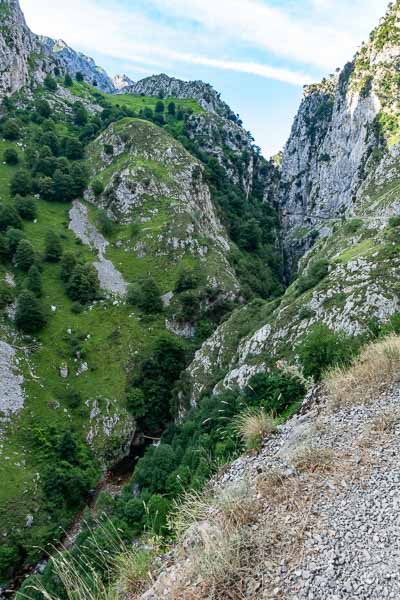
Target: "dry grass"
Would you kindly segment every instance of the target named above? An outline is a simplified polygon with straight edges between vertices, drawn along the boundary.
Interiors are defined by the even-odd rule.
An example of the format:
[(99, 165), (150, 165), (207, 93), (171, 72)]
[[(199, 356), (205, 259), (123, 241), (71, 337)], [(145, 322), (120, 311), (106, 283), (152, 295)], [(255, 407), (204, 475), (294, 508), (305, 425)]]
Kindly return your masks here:
[(328, 373), (325, 381), (325, 385), (330, 395), (332, 407), (337, 408), (343, 405), (359, 404), (367, 402), (388, 387), (400, 381), (400, 336), (392, 335), (382, 340), (368, 345), (354, 362), (350, 368), (337, 368)]
[(372, 423), (371, 427), (371, 431), (375, 433), (388, 434), (395, 433), (397, 427), (400, 423), (400, 410), (392, 409), (385, 412), (377, 416)]
[(268, 415), (263, 409), (249, 409), (237, 416), (233, 424), (233, 428), (235, 432), (244, 444), (247, 450), (252, 451), (256, 451), (260, 449), (265, 438), (275, 432), (276, 428), (275, 420), (272, 415)]
[(332, 449), (326, 448), (304, 447), (299, 449), (296, 453), (292, 455), (291, 460), (292, 464), (298, 471), (312, 473), (316, 472), (321, 473), (327, 473), (332, 470), (334, 461), (334, 455)]

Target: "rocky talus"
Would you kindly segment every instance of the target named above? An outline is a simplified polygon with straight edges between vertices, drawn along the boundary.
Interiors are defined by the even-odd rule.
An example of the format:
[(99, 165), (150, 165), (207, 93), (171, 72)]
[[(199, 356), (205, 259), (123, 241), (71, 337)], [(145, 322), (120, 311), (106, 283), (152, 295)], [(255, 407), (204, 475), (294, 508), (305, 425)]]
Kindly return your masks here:
[[(215, 482), (207, 510), (186, 532), (177, 552), (167, 557), (165, 570), (152, 589), (142, 596), (142, 600), (205, 598), (236, 598), (296, 600), (395, 599), (400, 597), (400, 522), (399, 513), (400, 491), (400, 471), (398, 457), (400, 446), (400, 390), (398, 386), (382, 394), (369, 404), (344, 406), (333, 408), (323, 394), (314, 399), (304, 414), (296, 416), (279, 428), (277, 434), (267, 441), (259, 455), (240, 458)], [(226, 563), (220, 572), (211, 568), (208, 575), (202, 564), (210, 539), (215, 548), (223, 527), (227, 527), (230, 539), (212, 556), (216, 563), (224, 552)]]

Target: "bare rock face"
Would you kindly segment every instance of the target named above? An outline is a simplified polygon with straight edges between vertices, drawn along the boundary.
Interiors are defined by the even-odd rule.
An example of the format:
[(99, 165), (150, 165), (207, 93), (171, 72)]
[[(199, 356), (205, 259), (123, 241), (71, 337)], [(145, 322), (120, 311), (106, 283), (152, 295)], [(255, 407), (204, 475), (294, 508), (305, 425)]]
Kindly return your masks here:
[(185, 99), (195, 99), (205, 111), (215, 113), (225, 117), (234, 115), (227, 104), (221, 100), (220, 95), (212, 86), (201, 81), (185, 81), (174, 78), (164, 74), (149, 77), (132, 84), (123, 90), (123, 93), (129, 93), (138, 95), (155, 96), (162, 98), (171, 97)]
[(125, 88), (126, 88), (135, 84), (134, 83), (126, 74), (118, 74), (112, 78), (112, 80), (114, 87), (116, 91), (121, 91), (126, 92)]
[(29, 83), (32, 75), (29, 62), (32, 53), (38, 50), (37, 40), (27, 26), (22, 12), (20, 8), (18, 0), (0, 0), (0, 20), (1, 24), (0, 31), (0, 97), (11, 94)]
[(86, 82), (107, 93), (113, 93), (116, 89), (113, 82), (104, 69), (98, 66), (92, 58), (74, 50), (70, 47), (62, 40), (55, 40), (49, 37), (39, 36), (39, 42), (47, 54), (51, 56), (59, 67), (64, 72), (68, 72), (71, 76), (75, 76), (78, 72), (82, 74)]
[(311, 246), (317, 235), (327, 235), (336, 221), (345, 216), (355, 215), (360, 211), (369, 181), (387, 152), (387, 146), (398, 142), (396, 113), (398, 108), (399, 92), (395, 82), (400, 63), (399, 28), (400, 4), (395, 1), (379, 27), (371, 34), (369, 42), (363, 46), (353, 61), (347, 64), (340, 72), (319, 84), (306, 87), (305, 96), (293, 125), (292, 131), (284, 151), (281, 169), (281, 184), (278, 199), (287, 239), (287, 246), (294, 261)]

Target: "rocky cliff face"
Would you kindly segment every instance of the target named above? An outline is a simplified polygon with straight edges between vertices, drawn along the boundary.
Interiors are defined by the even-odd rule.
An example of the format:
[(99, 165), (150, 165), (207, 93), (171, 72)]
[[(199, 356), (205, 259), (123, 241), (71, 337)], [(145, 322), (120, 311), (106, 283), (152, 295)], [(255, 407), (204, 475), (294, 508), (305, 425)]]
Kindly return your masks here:
[(27, 26), (22, 12), (20, 8), (18, 0), (0, 0), (0, 97), (13, 93), (30, 82), (31, 66), (30, 60), (34, 52), (38, 52), (38, 47), (36, 39)]
[(82, 74), (86, 82), (109, 94), (115, 91), (113, 80), (109, 77), (104, 69), (98, 66), (92, 58), (74, 50), (70, 47), (62, 40), (55, 40), (49, 37), (39, 36), (38, 40), (44, 50), (54, 61), (57, 66), (64, 72), (68, 72), (71, 76), (75, 76), (79, 72)]
[(129, 93), (141, 95), (156, 96), (163, 98), (171, 97), (184, 99), (188, 98), (196, 100), (205, 111), (215, 113), (225, 117), (233, 114), (228, 105), (222, 101), (220, 95), (212, 86), (201, 81), (184, 81), (168, 76), (165, 74), (160, 74), (149, 77), (132, 84), (128, 88), (124, 89), (124, 93)]
[(133, 80), (130, 79), (127, 75), (123, 74), (122, 75), (118, 74), (112, 78), (112, 80), (115, 90), (120, 91), (124, 91), (125, 94), (125, 88), (134, 84)]
[(398, 140), (398, 120), (397, 113), (399, 97), (397, 82), (400, 55), (398, 22), (400, 7), (397, 1), (391, 7), (383, 22), (371, 35), (368, 43), (364, 44), (352, 62), (347, 64), (341, 72), (317, 85), (308, 86), (285, 149), (281, 169), (281, 187), (278, 200), (287, 237), (287, 245), (292, 262), (308, 249), (317, 234), (325, 235), (330, 232), (335, 221), (343, 217), (357, 214), (362, 206), (367, 182), (390, 146)]

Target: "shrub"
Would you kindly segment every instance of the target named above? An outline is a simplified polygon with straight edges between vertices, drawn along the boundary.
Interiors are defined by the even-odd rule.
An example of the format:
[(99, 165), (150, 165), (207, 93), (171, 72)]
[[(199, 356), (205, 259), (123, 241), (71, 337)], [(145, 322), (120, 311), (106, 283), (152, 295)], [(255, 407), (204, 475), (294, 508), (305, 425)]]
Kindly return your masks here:
[(172, 447), (166, 444), (162, 444), (157, 447), (154, 446), (148, 449), (144, 457), (139, 460), (132, 479), (133, 483), (136, 483), (141, 489), (145, 489), (152, 493), (164, 493), (167, 478), (172, 471), (176, 468), (177, 462), (176, 456)]
[(32, 190), (32, 180), (31, 175), (28, 171), (24, 170), (20, 170), (16, 172), (11, 180), (10, 187), (11, 194), (15, 196), (16, 195), (26, 196), (30, 194)]
[(22, 229), (22, 222), (15, 208), (5, 205), (0, 205), (0, 231), (5, 231), (9, 228)]
[(67, 283), (70, 278), (72, 273), (74, 269), (77, 264), (77, 260), (75, 255), (71, 252), (65, 252), (61, 259), (61, 269), (60, 276), (63, 282)]
[(325, 259), (322, 259), (315, 262), (308, 268), (307, 272), (300, 277), (297, 283), (297, 287), (300, 293), (304, 293), (306, 291), (314, 287), (321, 281), (326, 277), (329, 272), (329, 261)]
[(269, 373), (265, 374), (261, 373), (253, 376), (245, 390), (245, 395), (248, 403), (254, 406), (261, 406), (268, 412), (272, 412), (278, 415), (282, 413), (290, 406), (300, 401), (304, 398), (306, 391), (304, 383), (298, 377), (277, 369)]
[(233, 428), (235, 432), (244, 444), (247, 450), (256, 451), (260, 449), (265, 438), (273, 433), (276, 428), (273, 417), (269, 415), (261, 408), (258, 409), (250, 408), (240, 414), (234, 419)]
[(7, 231), (5, 238), (7, 246), (8, 254), (9, 257), (12, 257), (15, 253), (18, 245), (21, 240), (25, 239), (22, 231), (18, 229), (10, 228)]
[(38, 101), (36, 105), (36, 109), (39, 115), (45, 119), (49, 118), (51, 114), (51, 108), (49, 104), (46, 100), (42, 99)]
[(15, 120), (9, 119), (4, 123), (3, 128), (3, 134), (4, 138), (10, 141), (14, 141), (20, 138), (20, 127), (17, 121)]
[(16, 150), (11, 148), (9, 148), (4, 151), (3, 157), (6, 164), (10, 165), (14, 165), (18, 164), (19, 160), (18, 154)]
[(200, 270), (188, 267), (182, 267), (179, 271), (177, 281), (175, 287), (175, 291), (178, 293), (183, 292), (189, 290), (195, 289), (199, 286), (201, 279), (201, 275)]
[(75, 76), (76, 80), (77, 81), (81, 83), (84, 81), (84, 77), (82, 73), (81, 72), (77, 72)]
[(0, 282), (0, 309), (2, 309), (11, 304), (14, 300), (14, 291), (12, 287), (3, 282)]
[(392, 216), (394, 217), (390, 217), (389, 221), (389, 225), (391, 228), (395, 228), (400, 226), (400, 216)]
[(316, 381), (320, 380), (324, 372), (330, 368), (339, 365), (345, 365), (349, 363), (355, 354), (357, 347), (357, 343), (351, 338), (341, 333), (334, 333), (325, 325), (321, 324), (315, 326), (300, 345), (298, 346), (297, 350), (305, 377), (313, 377)]
[(26, 290), (21, 293), (18, 299), (17, 304), (15, 320), (17, 327), (26, 333), (32, 334), (42, 329), (45, 325), (47, 321), (42, 305), (31, 291)]
[(148, 530), (159, 536), (165, 534), (167, 530), (167, 521), (168, 513), (171, 507), (170, 502), (165, 497), (156, 494), (151, 497), (146, 507), (146, 526)]
[(61, 241), (58, 235), (54, 231), (50, 231), (46, 234), (45, 243), (45, 257), (46, 261), (51, 262), (59, 262), (62, 256), (62, 251), (63, 253)]
[(143, 281), (138, 285), (130, 286), (127, 297), (127, 301), (131, 304), (136, 306), (147, 314), (153, 314), (162, 312), (163, 308), (163, 304), (161, 298), (161, 293), (157, 284), (153, 278), (150, 276), (142, 280)]
[(34, 221), (37, 215), (37, 204), (33, 197), (27, 196), (24, 197), (17, 195), (15, 198), (15, 207), (20, 217), (26, 220), (30, 221)]
[(158, 113), (163, 113), (165, 109), (165, 107), (164, 103), (160, 100), (158, 100), (155, 107), (155, 112)]
[(45, 78), (44, 81), (44, 86), (50, 91), (56, 91), (58, 86), (57, 85), (56, 81), (48, 74)]
[(105, 210), (99, 210), (97, 217), (97, 224), (102, 234), (106, 236), (112, 234), (114, 228), (114, 224), (112, 220), (110, 218)]
[(72, 87), (73, 83), (73, 81), (69, 73), (66, 73), (64, 79), (64, 83), (65, 87)]
[(18, 244), (16, 249), (15, 258), (15, 264), (17, 268), (23, 271), (28, 271), (33, 264), (35, 260), (35, 254), (32, 245), (28, 240), (22, 239)]
[(96, 197), (100, 196), (104, 191), (104, 185), (101, 180), (95, 180), (92, 184), (92, 190)]
[(96, 269), (90, 264), (81, 265), (77, 264), (74, 268), (68, 281), (66, 287), (68, 296), (73, 300), (85, 304), (93, 300), (97, 297), (99, 289), (99, 281)]

